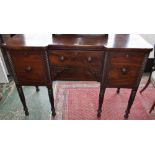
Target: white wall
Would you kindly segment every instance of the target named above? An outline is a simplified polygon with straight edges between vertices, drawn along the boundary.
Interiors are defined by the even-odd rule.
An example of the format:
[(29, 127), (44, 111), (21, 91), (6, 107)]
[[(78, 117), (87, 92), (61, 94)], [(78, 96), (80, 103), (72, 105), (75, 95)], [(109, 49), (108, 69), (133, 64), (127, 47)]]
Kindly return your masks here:
[(0, 59), (0, 83), (8, 83), (8, 80), (6, 72), (1, 58)]
[(8, 81), (7, 75), (8, 73), (4, 60), (1, 50), (0, 48), (0, 83), (7, 83)]
[(151, 44), (154, 45), (155, 43), (155, 34), (140, 34), (143, 38)]
[(7, 70), (5, 62), (2, 54), (1, 49), (0, 50), (0, 57), (3, 63), (4, 68), (6, 72), (6, 74), (8, 74), (8, 70)]
[[(155, 44), (155, 34), (140, 34), (146, 41), (153, 45)], [(153, 52), (151, 52), (150, 56), (152, 59), (153, 55)]]

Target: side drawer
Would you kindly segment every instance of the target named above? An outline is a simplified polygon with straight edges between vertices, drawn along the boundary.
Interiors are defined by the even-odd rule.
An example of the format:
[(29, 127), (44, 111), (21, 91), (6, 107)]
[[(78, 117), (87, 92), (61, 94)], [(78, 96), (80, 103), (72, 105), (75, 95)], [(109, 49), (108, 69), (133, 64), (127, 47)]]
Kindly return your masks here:
[(110, 87), (133, 87), (136, 83), (145, 57), (145, 53), (141, 52), (130, 52), (126, 53), (116, 52), (111, 52), (110, 55), (108, 71), (107, 81), (107, 85)]
[(13, 69), (15, 73), (16, 78), (20, 84), (31, 85), (43, 85), (47, 83), (47, 77), (45, 69), (45, 63), (43, 61), (43, 53), (41, 51), (35, 52), (27, 51), (29, 52), (21, 52), (23, 53), (15, 52), (9, 52), (10, 58), (12, 63)]

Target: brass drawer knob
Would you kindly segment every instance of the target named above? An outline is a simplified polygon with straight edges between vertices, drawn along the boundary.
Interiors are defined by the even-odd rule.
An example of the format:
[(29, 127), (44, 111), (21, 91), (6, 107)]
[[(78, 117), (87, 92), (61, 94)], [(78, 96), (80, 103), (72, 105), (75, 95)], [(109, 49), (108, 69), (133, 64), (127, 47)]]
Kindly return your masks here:
[(60, 56), (59, 59), (60, 61), (64, 61), (64, 56)]
[(123, 67), (121, 70), (122, 74), (125, 75), (126, 75), (128, 71), (127, 68)]
[(129, 54), (126, 54), (126, 58), (129, 58)]
[(87, 60), (89, 61), (87, 62), (91, 62), (92, 61), (92, 57), (90, 55)]
[(27, 66), (25, 69), (26, 72), (31, 72), (32, 71), (32, 67), (31, 66)]

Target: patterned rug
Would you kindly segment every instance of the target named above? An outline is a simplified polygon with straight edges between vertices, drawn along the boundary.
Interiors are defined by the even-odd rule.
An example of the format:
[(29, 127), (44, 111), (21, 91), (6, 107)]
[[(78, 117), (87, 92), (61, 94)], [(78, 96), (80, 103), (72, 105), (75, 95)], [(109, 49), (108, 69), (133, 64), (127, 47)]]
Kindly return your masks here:
[[(99, 87), (99, 83), (95, 82), (69, 82), (55, 81), (53, 85), (54, 89), (54, 93), (56, 112), (57, 114), (55, 118), (51, 117), (50, 104), (46, 87), (40, 87), (39, 86), (40, 90), (37, 94), (35, 87), (29, 86), (31, 87), (23, 87), (24, 92), (26, 99), (27, 105), (30, 113), (29, 117), (24, 115), (23, 108), (16, 89), (13, 82), (8, 88), (11, 88), (10, 91), (4, 91), (7, 97), (4, 101), (3, 98), (0, 102), (0, 119), (5, 120), (47, 120), (51, 119), (60, 120), (97, 120), (96, 113), (97, 115), (98, 101)], [(126, 109), (129, 97), (131, 90), (129, 89), (121, 89), (120, 94), (116, 94), (116, 89), (107, 89), (105, 95), (105, 99), (103, 105), (103, 110), (101, 120), (124, 120), (124, 113)], [(131, 112), (129, 116), (129, 120), (155, 120), (155, 110), (149, 115), (149, 111), (152, 105), (155, 100), (155, 94), (154, 96), (155, 87), (149, 84), (149, 87), (144, 91), (142, 95), (138, 91), (133, 105), (131, 109)], [(140, 90), (145, 84), (149, 76), (143, 76), (142, 81), (140, 85)]]
[[(55, 101), (57, 114), (55, 119), (76, 120), (97, 120), (96, 113), (97, 115), (98, 101), (99, 87), (99, 83), (95, 82), (57, 82), (55, 85)], [(106, 91), (103, 106), (103, 110), (101, 120), (124, 120), (124, 113), (126, 109), (128, 102), (129, 97), (131, 90), (129, 89), (122, 89), (120, 90), (120, 94), (116, 94), (116, 89), (112, 88), (108, 88)], [(150, 120), (155, 119), (155, 109), (150, 115), (149, 112), (150, 108), (155, 100), (155, 96), (154, 94), (155, 88), (151, 85), (143, 92), (142, 96), (138, 91), (133, 105), (129, 116), (129, 120)], [(143, 81), (140, 86), (139, 90), (144, 86)]]

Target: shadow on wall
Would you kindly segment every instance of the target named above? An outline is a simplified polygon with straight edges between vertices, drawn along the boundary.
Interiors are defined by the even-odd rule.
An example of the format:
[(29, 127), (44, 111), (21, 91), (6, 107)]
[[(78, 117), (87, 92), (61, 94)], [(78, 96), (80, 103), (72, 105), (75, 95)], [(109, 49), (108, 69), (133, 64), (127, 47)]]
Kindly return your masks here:
[(140, 34), (146, 41), (153, 45), (155, 44), (155, 34)]
[[(146, 41), (152, 45), (154, 45), (155, 43), (155, 34), (140, 34)], [(151, 58), (155, 57), (153, 55), (153, 52), (151, 52), (149, 57)]]

